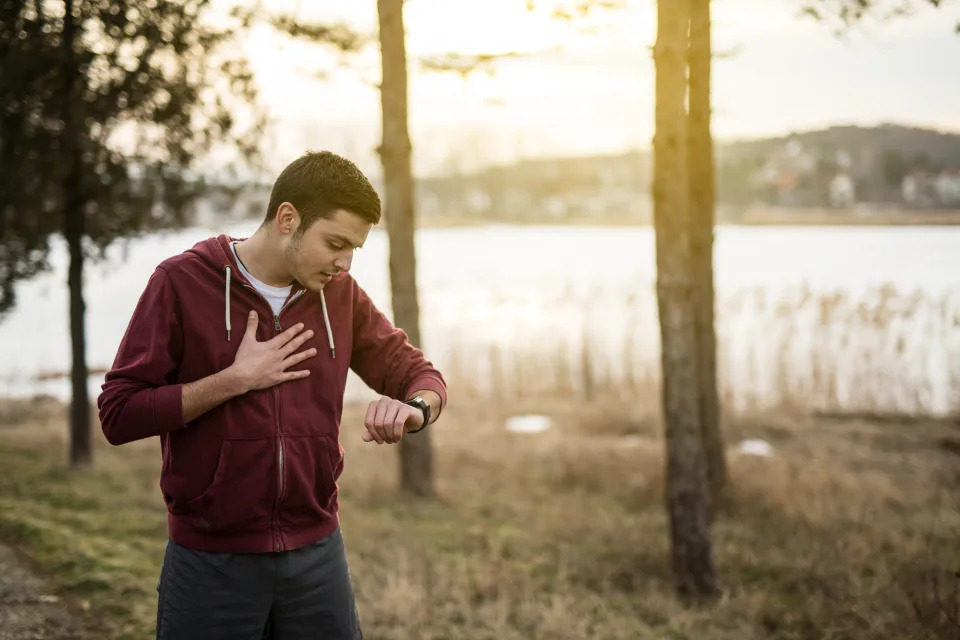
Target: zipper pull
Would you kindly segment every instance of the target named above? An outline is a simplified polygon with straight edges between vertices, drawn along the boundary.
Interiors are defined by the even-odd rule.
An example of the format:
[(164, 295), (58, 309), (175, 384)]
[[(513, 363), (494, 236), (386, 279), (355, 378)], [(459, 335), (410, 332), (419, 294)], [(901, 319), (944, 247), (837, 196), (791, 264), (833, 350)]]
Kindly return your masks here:
[(275, 330), (279, 332), (281, 330), (281, 326), (279, 321), (279, 317), (275, 315), (274, 317), (275, 325)]

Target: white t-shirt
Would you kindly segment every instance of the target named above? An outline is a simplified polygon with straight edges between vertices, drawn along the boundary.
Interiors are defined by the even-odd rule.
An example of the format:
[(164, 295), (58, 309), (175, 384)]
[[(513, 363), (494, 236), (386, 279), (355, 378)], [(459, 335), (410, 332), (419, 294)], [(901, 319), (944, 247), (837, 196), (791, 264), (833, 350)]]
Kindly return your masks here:
[(267, 300), (270, 305), (273, 312), (274, 316), (278, 315), (289, 295), (291, 290), (291, 286), (281, 287), (274, 287), (266, 284), (253, 277), (246, 269), (237, 254), (235, 246), (237, 242), (231, 242), (230, 245), (237, 260), (238, 267), (240, 271), (260, 294)]

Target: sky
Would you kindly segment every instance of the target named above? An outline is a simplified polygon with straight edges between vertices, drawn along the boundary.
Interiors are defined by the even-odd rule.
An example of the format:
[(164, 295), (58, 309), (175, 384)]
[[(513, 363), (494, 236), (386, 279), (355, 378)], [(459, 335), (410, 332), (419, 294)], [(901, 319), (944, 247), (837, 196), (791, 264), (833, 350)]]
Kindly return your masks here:
[[(651, 51), (656, 35), (654, 0), (627, 0), (623, 9), (595, 14), (588, 22), (570, 23), (550, 18), (548, 0), (529, 12), (526, 0), (407, 0), (405, 14), (410, 81), (410, 127), (414, 150), (414, 171), (420, 175), (465, 171), (526, 157), (614, 153), (649, 148), (653, 133), (654, 75)], [(938, 11), (920, 1), (914, 15), (886, 23), (867, 22), (841, 39), (829, 26), (798, 16), (802, 0), (713, 0), (714, 48), (722, 55), (714, 65), (714, 133), (721, 140), (761, 137), (840, 124), (870, 125), (891, 122), (960, 132), (960, 37), (953, 28), (960, 20), (960, 1), (946, 0)], [(350, 156), (365, 170), (378, 175), (379, 163), (373, 150), (380, 138), (379, 49), (376, 45), (377, 14), (375, 0), (272, 0), (273, 10), (290, 11), (304, 22), (345, 22), (375, 39), (372, 46), (350, 60), (315, 46), (287, 40), (266, 27), (257, 27), (244, 44), (273, 123), (263, 142), (268, 164), (277, 170), (307, 149), (330, 149)], [(512, 51), (526, 54), (498, 61), (492, 74), (477, 73), (467, 77), (423, 71), (418, 60), (442, 53), (502, 53)]]

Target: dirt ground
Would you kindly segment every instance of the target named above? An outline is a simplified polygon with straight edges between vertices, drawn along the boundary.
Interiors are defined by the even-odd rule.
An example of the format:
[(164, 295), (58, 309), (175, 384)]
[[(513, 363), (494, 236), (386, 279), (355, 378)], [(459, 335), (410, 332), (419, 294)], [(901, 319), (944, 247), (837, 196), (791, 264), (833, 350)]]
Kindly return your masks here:
[(81, 618), (60, 598), (51, 594), (52, 590), (48, 582), (32, 572), (10, 547), (0, 544), (0, 640), (87, 640), (88, 636)]

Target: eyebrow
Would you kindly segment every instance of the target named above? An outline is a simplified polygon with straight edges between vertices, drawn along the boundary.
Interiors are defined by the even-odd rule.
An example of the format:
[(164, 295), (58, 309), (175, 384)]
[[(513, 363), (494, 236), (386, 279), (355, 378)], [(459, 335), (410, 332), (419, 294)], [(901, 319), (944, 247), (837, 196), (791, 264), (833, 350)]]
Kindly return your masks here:
[(339, 234), (333, 233), (329, 233), (327, 238), (334, 240), (339, 241), (344, 244), (354, 248), (361, 248), (362, 244), (357, 244), (350, 239), (345, 236)]

